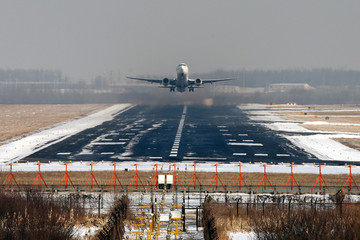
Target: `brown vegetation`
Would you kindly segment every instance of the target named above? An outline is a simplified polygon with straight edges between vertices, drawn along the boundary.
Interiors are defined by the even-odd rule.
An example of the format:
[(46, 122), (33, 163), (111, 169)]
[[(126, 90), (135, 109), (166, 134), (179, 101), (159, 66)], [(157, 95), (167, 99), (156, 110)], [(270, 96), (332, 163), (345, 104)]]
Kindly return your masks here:
[(210, 233), (215, 234), (221, 239), (228, 239), (227, 232), (253, 231), (257, 235), (258, 239), (323, 239), (359, 239), (360, 235), (360, 206), (356, 204), (346, 203), (339, 205), (336, 203), (331, 203), (324, 207), (311, 201), (304, 205), (298, 202), (292, 202), (285, 198), (271, 199), (272, 203), (266, 202), (267, 196), (260, 197), (252, 202), (243, 203), (237, 206), (237, 203), (219, 203), (212, 200), (208, 200), (203, 204), (204, 218), (204, 235), (206, 240)]
[(85, 227), (103, 227), (103, 231), (99, 232), (97, 237), (90, 236), (86, 236), (86, 239), (122, 239), (124, 232), (124, 222), (127, 216), (132, 216), (128, 209), (129, 201), (125, 195), (115, 203), (113, 210), (109, 214), (103, 215), (94, 214), (88, 211), (88, 207), (98, 203), (97, 197), (93, 198), (92, 196), (84, 194), (68, 194), (63, 196), (59, 195), (46, 194), (34, 190), (25, 192), (25, 194), (15, 193), (0, 193), (0, 239), (33, 239), (37, 240), (48, 239), (77, 239), (76, 233), (76, 228), (80, 226)]
[(360, 209), (358, 205), (345, 206), (341, 217), (339, 213), (338, 209), (330, 209), (317, 211), (314, 209), (298, 209), (290, 211), (275, 207), (267, 207), (264, 215), (258, 212), (260, 211), (255, 211), (253, 216), (249, 218), (249, 221), (258, 238), (269, 239), (295, 239), (359, 239), (360, 235)]
[(302, 126), (306, 128), (307, 129), (316, 131), (320, 131), (339, 132), (347, 132), (356, 133), (360, 133), (360, 126), (351, 126), (329, 125), (319, 125), (303, 124)]
[(47, 239), (72, 239), (75, 232), (74, 231), (75, 222), (84, 218), (84, 212), (79, 203), (71, 209), (65, 204), (65, 199), (59, 198), (57, 199), (47, 198), (43, 195), (33, 192), (27, 192), (25, 197), (19, 194), (0, 194), (0, 239), (32, 239), (36, 240)]
[(334, 116), (351, 115), (355, 116), (360, 115), (360, 111), (359, 108), (354, 108), (353, 111), (345, 111), (347, 110), (339, 111), (338, 109), (335, 111), (331, 111), (331, 109), (328, 110), (330, 111), (311, 111), (303, 109), (302, 109), (295, 111), (285, 111), (277, 112), (278, 114), (285, 115), (304, 115), (304, 113), (307, 113), (308, 115), (317, 116)]
[[(327, 116), (307, 115), (305, 116), (289, 116), (285, 118), (287, 119), (303, 122), (317, 122), (322, 121), (320, 122), (338, 123), (360, 124), (360, 117), (346, 116), (348, 117), (330, 116), (332, 115)], [(329, 119), (326, 119), (326, 117), (329, 117)], [(343, 127), (341, 126), (336, 126), (339, 127)]]
[(128, 197), (124, 195), (123, 197), (116, 202), (110, 214), (109, 213), (109, 218), (108, 222), (104, 225), (102, 230), (97, 234), (97, 238), (101, 240), (108, 240), (115, 239), (113, 240), (119, 239), (123, 239), (125, 231), (125, 220), (129, 218), (129, 201)]
[(333, 139), (349, 147), (360, 151), (360, 139), (358, 138), (335, 138)]

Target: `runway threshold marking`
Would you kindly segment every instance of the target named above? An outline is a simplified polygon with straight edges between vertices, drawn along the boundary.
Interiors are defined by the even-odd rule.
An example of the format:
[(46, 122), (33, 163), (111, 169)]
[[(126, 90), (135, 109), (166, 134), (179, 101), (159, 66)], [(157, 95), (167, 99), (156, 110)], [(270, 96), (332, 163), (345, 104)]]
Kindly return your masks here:
[(171, 149), (170, 155), (168, 156), (173, 157), (177, 157), (178, 153), (178, 151), (182, 135), (183, 127), (184, 127), (185, 119), (187, 111), (187, 107), (185, 104), (183, 110), (182, 114), (177, 131), (173, 145)]
[(259, 143), (244, 143), (234, 142), (230, 142), (226, 144), (229, 144), (227, 145), (238, 146), (263, 146), (263, 144)]
[(233, 156), (245, 156), (248, 154), (246, 153), (233, 153)]
[(92, 142), (94, 143), (90, 143), (90, 145), (124, 145), (127, 143), (125, 142)]
[(289, 154), (276, 154), (276, 156), (281, 157), (289, 157), (291, 155)]
[(263, 156), (264, 157), (269, 155), (267, 154), (259, 153), (255, 153), (254, 156)]
[(68, 152), (61, 152), (57, 153), (57, 155), (70, 155), (72, 153)]

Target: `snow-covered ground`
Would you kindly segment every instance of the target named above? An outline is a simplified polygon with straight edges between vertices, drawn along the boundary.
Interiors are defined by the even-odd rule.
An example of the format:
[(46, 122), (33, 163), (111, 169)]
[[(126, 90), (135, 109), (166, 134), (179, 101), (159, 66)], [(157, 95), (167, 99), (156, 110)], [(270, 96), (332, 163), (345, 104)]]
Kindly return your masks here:
[(339, 133), (320, 131), (311, 131), (299, 125), (301, 124), (324, 125), (355, 126), (360, 124), (342, 123), (329, 123), (320, 121), (308, 122), (302, 122), (285, 119), (275, 112), (280, 109), (267, 109), (267, 105), (253, 104), (248, 104), (239, 106), (240, 109), (247, 111), (250, 119), (271, 129), (278, 132), (281, 135), (285, 137), (297, 146), (312, 154), (322, 160), (352, 161), (356, 161), (360, 162), (360, 151), (348, 147), (332, 139), (335, 138), (360, 138), (360, 133), (345, 133), (339, 132)]
[(228, 235), (231, 240), (251, 240), (256, 239), (256, 234), (253, 232), (239, 232), (233, 233), (235, 232), (229, 232)]
[(50, 145), (63, 140), (77, 133), (89, 128), (94, 127), (104, 122), (112, 119), (114, 115), (119, 114), (123, 111), (127, 109), (132, 106), (129, 104), (117, 104), (103, 110), (90, 115), (80, 119), (74, 120), (68, 122), (62, 123), (52, 128), (39, 132), (33, 134), (23, 138), (7, 144), (0, 146), (0, 162), (5, 163), (14, 162), (23, 158)]

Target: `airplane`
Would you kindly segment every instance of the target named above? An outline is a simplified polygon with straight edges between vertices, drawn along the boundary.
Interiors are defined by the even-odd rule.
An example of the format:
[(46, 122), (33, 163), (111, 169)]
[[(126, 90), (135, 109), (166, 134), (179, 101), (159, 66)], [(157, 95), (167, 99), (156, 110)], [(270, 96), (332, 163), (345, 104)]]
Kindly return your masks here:
[(211, 79), (201, 79), (199, 78), (195, 79), (191, 79), (188, 77), (189, 73), (189, 71), (188, 67), (185, 63), (181, 63), (177, 66), (176, 71), (176, 78), (172, 79), (167, 78), (161, 79), (153, 79), (141, 78), (131, 77), (127, 76), (128, 79), (132, 79), (141, 81), (145, 81), (153, 83), (157, 83), (161, 84), (160, 88), (169, 88), (171, 92), (175, 92), (175, 88), (178, 92), (185, 92), (187, 87), (189, 91), (190, 92), (194, 92), (195, 87), (196, 88), (203, 88), (202, 85), (204, 84), (217, 82), (224, 81), (235, 80), (236, 78)]

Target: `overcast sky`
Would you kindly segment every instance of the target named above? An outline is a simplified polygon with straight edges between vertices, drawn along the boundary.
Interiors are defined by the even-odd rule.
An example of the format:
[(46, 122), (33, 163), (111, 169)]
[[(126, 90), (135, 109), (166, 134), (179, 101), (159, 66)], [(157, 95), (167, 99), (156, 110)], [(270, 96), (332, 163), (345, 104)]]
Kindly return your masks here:
[(0, 68), (23, 68), (60, 69), (72, 79), (86, 79), (105, 72), (120, 71), (123, 75), (168, 74), (174, 75), (176, 66), (179, 62), (187, 62), (191, 72), (206, 72), (218, 69), (233, 70), (247, 69), (326, 68), (335, 68), (360, 70), (360, 1), (317, 0), (313, 1), (268, 1), (244, 1), (236, 0), (230, 1), (193, 0), (189, 1), (149, 0), (134, 1), (104, 0), (99, 1), (83, 0), (62, 0), (56, 1), (42, 0), (22, 1), (0, 1)]

